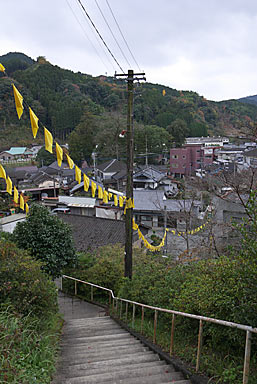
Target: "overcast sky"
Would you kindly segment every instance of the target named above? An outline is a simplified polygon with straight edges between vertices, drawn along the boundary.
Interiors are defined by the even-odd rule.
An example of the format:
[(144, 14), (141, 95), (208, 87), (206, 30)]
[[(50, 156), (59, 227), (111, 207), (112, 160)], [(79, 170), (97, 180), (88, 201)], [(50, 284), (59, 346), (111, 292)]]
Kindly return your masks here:
[[(161, 84), (181, 90), (192, 90), (211, 100), (221, 100), (257, 94), (257, 0), (96, 0), (81, 0), (91, 18), (124, 71), (130, 68), (138, 72), (138, 67), (128, 51), (111, 14), (108, 2), (115, 16), (140, 69), (146, 72), (147, 81)], [(114, 70), (121, 71), (110, 55), (97, 39), (79, 5), (78, 0), (0, 0), (1, 14), (0, 55), (10, 52), (22, 52), (35, 59), (39, 56), (45, 56), (51, 63), (67, 69), (78, 71), (96, 76), (102, 74), (114, 75)], [(96, 4), (99, 5), (115, 36), (129, 64), (125, 60), (110, 32)]]

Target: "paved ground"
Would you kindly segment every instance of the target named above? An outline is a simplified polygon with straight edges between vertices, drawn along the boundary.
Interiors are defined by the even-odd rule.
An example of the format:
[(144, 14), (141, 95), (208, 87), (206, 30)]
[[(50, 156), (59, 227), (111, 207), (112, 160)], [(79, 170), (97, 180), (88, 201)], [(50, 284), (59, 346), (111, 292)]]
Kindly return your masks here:
[(71, 297), (66, 295), (59, 291), (58, 296), (59, 310), (62, 315), (65, 321), (72, 319), (99, 317), (105, 316), (105, 310), (102, 308), (92, 304), (88, 303), (77, 298)]

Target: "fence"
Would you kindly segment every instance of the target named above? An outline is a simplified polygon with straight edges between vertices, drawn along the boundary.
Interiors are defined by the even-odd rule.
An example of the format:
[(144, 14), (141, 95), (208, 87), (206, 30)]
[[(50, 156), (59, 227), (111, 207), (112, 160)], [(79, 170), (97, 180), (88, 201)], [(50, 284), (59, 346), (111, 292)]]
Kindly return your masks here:
[(74, 281), (74, 294), (77, 295), (78, 282), (84, 284), (91, 286), (91, 301), (94, 301), (94, 288), (100, 289), (107, 292), (109, 295), (109, 308), (111, 306), (113, 313), (115, 309), (118, 314), (118, 304), (120, 301), (120, 307), (119, 318), (122, 314), (122, 303), (125, 303), (125, 318), (127, 321), (128, 315), (128, 304), (132, 304), (132, 328), (134, 327), (135, 319), (136, 306), (141, 307), (141, 332), (142, 332), (144, 320), (144, 310), (149, 309), (154, 311), (154, 317), (153, 321), (154, 325), (153, 338), (153, 343), (156, 343), (156, 336), (158, 317), (158, 312), (168, 313), (172, 315), (169, 353), (172, 355), (174, 343), (175, 319), (176, 316), (180, 316), (197, 320), (199, 320), (198, 342), (196, 364), (195, 371), (199, 372), (203, 332), (203, 323), (206, 322), (212, 323), (228, 327), (242, 330), (246, 332), (245, 353), (244, 358), (243, 379), (242, 384), (248, 384), (249, 375), (251, 350), (251, 339), (253, 333), (257, 334), (257, 328), (253, 328), (253, 327), (226, 321), (206, 317), (162, 308), (152, 306), (136, 302), (114, 296), (113, 291), (107, 288), (88, 282), (83, 281), (66, 275), (62, 275), (61, 282), (61, 291), (63, 287), (63, 279), (68, 279)]

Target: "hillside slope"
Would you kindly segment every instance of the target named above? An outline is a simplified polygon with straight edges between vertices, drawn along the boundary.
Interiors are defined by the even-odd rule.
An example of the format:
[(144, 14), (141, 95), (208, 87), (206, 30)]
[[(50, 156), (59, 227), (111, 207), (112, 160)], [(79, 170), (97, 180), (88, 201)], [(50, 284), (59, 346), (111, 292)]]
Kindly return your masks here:
[[(106, 120), (110, 132), (117, 137), (117, 133), (126, 128), (126, 101), (127, 95), (125, 82), (117, 79), (102, 76), (96, 77), (63, 69), (53, 65), (40, 56), (36, 62), (22, 53), (10, 53), (0, 57), (0, 62), (3, 63), (9, 76), (7, 77), (0, 73), (0, 149), (5, 149), (12, 145), (27, 145), (33, 141), (30, 133), (28, 116), (24, 114), (21, 120), (17, 119), (11, 87), (11, 83), (14, 82), (26, 100), (46, 127), (53, 133), (54, 137), (67, 141), (69, 134), (78, 126), (86, 112), (98, 117), (102, 131)], [(257, 119), (257, 106), (233, 100), (218, 102), (209, 101), (195, 92), (187, 91), (180, 91), (157, 84), (146, 83), (135, 87), (135, 101), (134, 105), (135, 125), (135, 130), (150, 126), (160, 127), (173, 135), (180, 131), (185, 136), (223, 135), (234, 136), (244, 135), (249, 137), (253, 136), (254, 129)], [(40, 135), (36, 142), (43, 141)], [(100, 133), (95, 132), (100, 138)], [(162, 93), (165, 88), (166, 94)]]

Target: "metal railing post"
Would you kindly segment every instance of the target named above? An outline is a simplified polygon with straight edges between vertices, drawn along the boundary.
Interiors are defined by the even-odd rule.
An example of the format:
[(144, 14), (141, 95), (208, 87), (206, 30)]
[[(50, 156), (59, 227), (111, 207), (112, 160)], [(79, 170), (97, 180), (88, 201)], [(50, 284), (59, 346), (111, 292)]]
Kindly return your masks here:
[(62, 292), (63, 288), (63, 278), (61, 275), (60, 285), (60, 289)]
[(111, 306), (111, 292), (109, 292), (109, 309)]
[(171, 356), (173, 352), (174, 340), (174, 336), (175, 320), (175, 316), (173, 313), (172, 318), (171, 334), (170, 345), (170, 354)]
[(133, 308), (132, 321), (132, 328), (134, 328), (135, 316), (135, 304), (133, 304)]
[(94, 300), (93, 287), (92, 285), (91, 287), (91, 299), (92, 303)]
[(157, 322), (157, 318), (158, 314), (157, 310), (155, 310), (154, 317), (154, 329), (153, 342), (155, 345), (156, 341), (156, 336)]
[(122, 316), (122, 302), (120, 299), (120, 320)]
[(128, 314), (128, 302), (126, 302), (126, 305), (125, 318), (127, 322)]
[(77, 281), (75, 279), (74, 293), (76, 297), (77, 295)]
[(249, 331), (247, 331), (246, 336), (245, 353), (244, 362), (243, 379), (243, 384), (247, 384), (248, 383), (249, 375), (250, 362), (251, 346), (251, 339), (252, 333)]
[(141, 332), (143, 335), (143, 331), (144, 317), (144, 308), (142, 305), (141, 323)]
[(202, 343), (202, 338), (203, 326), (203, 322), (201, 318), (199, 325), (198, 343), (197, 354), (196, 371), (197, 372), (198, 372), (200, 364), (200, 358)]

